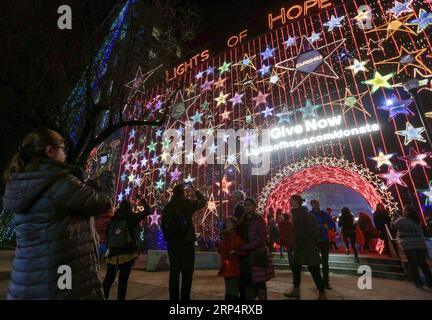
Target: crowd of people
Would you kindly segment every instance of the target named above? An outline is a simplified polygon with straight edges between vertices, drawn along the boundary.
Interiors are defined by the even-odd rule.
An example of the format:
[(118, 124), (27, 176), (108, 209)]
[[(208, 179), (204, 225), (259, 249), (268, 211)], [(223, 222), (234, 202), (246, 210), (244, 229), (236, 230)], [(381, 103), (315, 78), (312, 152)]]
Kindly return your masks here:
[[(139, 252), (137, 227), (153, 210), (143, 197), (134, 204), (124, 199), (114, 210), (115, 178), (111, 171), (104, 171), (96, 181), (84, 181), (83, 171), (65, 163), (67, 150), (64, 138), (56, 132), (48, 129), (38, 129), (26, 137), (5, 174), (6, 188), (3, 205), (15, 214), (17, 243), (7, 299), (108, 299), (111, 287), (118, 273), (118, 300), (126, 299), (128, 279)], [(268, 299), (266, 283), (275, 276), (272, 260), (272, 250), (279, 250), (281, 259), (286, 251), (293, 278), (293, 289), (284, 296), (299, 300), (302, 267), (306, 266), (311, 274), (318, 292), (318, 299), (326, 300), (326, 290), (332, 289), (329, 277), (329, 251), (338, 249), (337, 234), (342, 238), (347, 255), (352, 250), (355, 260), (359, 263), (358, 250), (374, 251), (379, 238), (384, 244), (381, 251), (389, 250), (387, 234), (389, 227), (398, 232), (398, 239), (412, 269), (415, 285), (420, 288), (425, 284), (432, 288), (432, 275), (427, 263), (427, 251), (418, 211), (408, 205), (393, 221), (383, 205), (379, 204), (372, 218), (366, 213), (360, 213), (357, 222), (353, 213), (345, 206), (338, 217), (333, 217), (331, 209), (321, 210), (319, 200), (310, 201), (311, 211), (305, 205), (305, 200), (298, 194), (290, 196), (290, 212), (271, 206), (265, 216), (258, 214), (256, 200), (247, 197), (243, 191), (237, 190), (232, 194), (234, 206), (221, 230), (219, 252), (221, 259), (219, 274), (224, 278), (226, 300)], [(173, 189), (172, 197), (162, 211), (161, 228), (167, 245), (170, 264), (169, 295), (171, 300), (190, 300), (194, 269), (196, 236), (193, 221), (194, 214), (206, 206), (208, 198), (191, 184), (179, 183)], [(73, 287), (67, 291), (58, 286), (58, 266), (69, 266), (73, 275)], [(105, 280), (100, 281), (100, 262), (106, 260)], [(142, 210), (135, 213), (133, 208), (137, 203)], [(425, 277), (424, 284), (419, 270)]]

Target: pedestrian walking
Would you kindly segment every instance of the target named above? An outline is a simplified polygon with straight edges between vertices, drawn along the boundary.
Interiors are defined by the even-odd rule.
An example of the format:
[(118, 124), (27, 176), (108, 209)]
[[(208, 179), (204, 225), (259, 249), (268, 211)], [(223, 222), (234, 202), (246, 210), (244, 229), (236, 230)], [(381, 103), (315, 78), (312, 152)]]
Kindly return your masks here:
[(335, 230), (335, 225), (333, 220), (329, 213), (321, 210), (319, 201), (315, 199), (310, 202), (312, 208), (311, 212), (315, 217), (318, 224), (319, 232), (319, 237), (317, 242), (319, 251), (321, 256), (323, 277), (324, 285), (326, 289), (332, 289), (330, 285), (329, 278), (329, 253), (330, 247), (329, 230)]
[[(162, 223), (161, 223), (163, 235), (167, 243), (170, 264), (169, 287), (170, 300), (178, 301), (179, 299), (184, 300), (190, 300), (190, 296), (193, 276), (195, 256), (195, 249), (194, 244), (196, 240), (195, 230), (192, 219), (195, 213), (207, 205), (207, 199), (200, 191), (196, 190), (192, 184), (186, 185), (194, 192), (196, 199), (193, 200), (186, 197), (184, 184), (177, 184), (173, 189), (173, 194), (170, 200), (164, 209), (162, 215)], [(180, 274), (182, 275), (181, 288), (180, 294)]]
[(384, 248), (383, 253), (387, 254), (388, 252), (389, 254), (389, 243), (387, 233), (386, 226), (390, 227), (391, 218), (390, 217), (389, 213), (381, 202), (377, 206), (375, 211), (373, 215), (373, 221), (378, 231), (379, 237), (381, 239), (384, 241)]
[[(402, 213), (402, 217), (396, 217), (391, 223), (391, 228), (397, 231), (397, 239), (407, 258), (414, 282), (418, 289), (423, 289), (424, 283), (427, 287), (432, 288), (432, 273), (426, 259), (429, 257), (419, 214), (413, 206), (405, 206)], [(420, 269), (425, 277), (425, 283), (422, 281), (420, 274)]]
[(338, 224), (341, 228), (341, 232), (345, 245), (346, 251), (346, 255), (349, 255), (350, 251), (350, 244), (354, 254), (356, 262), (359, 263), (358, 252), (356, 246), (356, 232), (354, 222), (354, 216), (351, 212), (346, 206), (341, 209), (341, 215), (340, 215)]
[(319, 231), (318, 224), (314, 215), (308, 213), (307, 208), (303, 206), (304, 201), (300, 195), (293, 195), (290, 199), (290, 203), (294, 226), (294, 251), (292, 268), (294, 289), (289, 293), (284, 294), (287, 298), (300, 299), (301, 272), (303, 264), (307, 266), (313, 278), (316, 288), (318, 289), (319, 295), (318, 299), (323, 300), (327, 300), (324, 284), (320, 270), (320, 263), (321, 261), (317, 244), (317, 240), (319, 237)]
[(366, 250), (370, 252), (375, 252), (375, 248), (374, 250), (372, 243), (373, 239), (377, 239), (378, 233), (373, 223), (371, 218), (368, 214), (364, 212), (360, 212), (359, 215), (358, 224), (361, 231), (364, 237), (364, 250)]
[[(94, 234), (89, 218), (104, 213), (112, 206), (115, 193), (115, 184), (114, 175), (107, 171), (103, 172), (97, 180), (99, 188), (95, 189), (85, 183), (82, 170), (66, 163), (67, 149), (64, 138), (53, 130), (42, 128), (32, 132), (24, 139), (5, 174), (6, 185), (3, 206), (14, 213), (16, 228), (16, 247), (7, 299), (43, 299), (56, 300), (103, 299), (102, 287), (97, 270), (97, 255)], [(62, 266), (68, 266), (71, 275), (70, 280), (63, 283), (64, 287), (58, 285)]]
[[(286, 213), (279, 216), (278, 226), (280, 237), (279, 244), (281, 248), (286, 248), (288, 259), (289, 265), (291, 266), (293, 261), (293, 257), (294, 235), (294, 226), (291, 218), (289, 214)], [(281, 256), (282, 259), (282, 253)]]

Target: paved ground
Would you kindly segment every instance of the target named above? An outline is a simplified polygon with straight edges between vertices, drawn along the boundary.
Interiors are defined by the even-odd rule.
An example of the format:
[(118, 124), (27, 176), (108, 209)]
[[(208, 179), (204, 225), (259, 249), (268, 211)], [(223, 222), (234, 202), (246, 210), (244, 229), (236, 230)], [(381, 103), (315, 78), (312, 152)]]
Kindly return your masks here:
[[(432, 300), (432, 291), (423, 291), (416, 289), (412, 283), (407, 281), (390, 280), (377, 278), (372, 281), (372, 290), (359, 290), (357, 287), (357, 277), (341, 275), (331, 275), (331, 282), (334, 290), (328, 290), (328, 298), (334, 300), (356, 300), (360, 299), (373, 300), (389, 299), (392, 300), (405, 300), (409, 299), (418, 300)], [(135, 269), (131, 274), (128, 291), (127, 299), (152, 300), (159, 300), (168, 299), (168, 272), (148, 272)], [(217, 276), (217, 270), (197, 270), (194, 274), (194, 280), (192, 290), (192, 299), (197, 300), (202, 300), (206, 299), (211, 300), (223, 299), (224, 293), (224, 288), (223, 279)], [(277, 271), (275, 278), (268, 282), (268, 291), (269, 299), (279, 300), (284, 299), (283, 292), (291, 290), (292, 276), (290, 271)], [(0, 299), (4, 299), (6, 295), (12, 255), (11, 253), (0, 252)], [(313, 284), (312, 279), (309, 274), (305, 272), (302, 279), (302, 299), (315, 299), (317, 294)], [(112, 289), (111, 298), (116, 298), (116, 285)], [(137, 268), (142, 268), (142, 265), (138, 265)]]

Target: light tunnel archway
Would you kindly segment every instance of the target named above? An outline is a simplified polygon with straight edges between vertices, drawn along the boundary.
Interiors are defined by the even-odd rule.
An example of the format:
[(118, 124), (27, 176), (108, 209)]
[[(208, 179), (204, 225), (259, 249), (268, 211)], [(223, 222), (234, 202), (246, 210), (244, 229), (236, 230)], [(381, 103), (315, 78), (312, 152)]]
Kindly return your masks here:
[(258, 213), (265, 214), (271, 206), (275, 210), (280, 207), (286, 213), (290, 208), (289, 200), (291, 195), (296, 194), (301, 194), (313, 186), (321, 184), (338, 184), (352, 189), (362, 195), (371, 208), (375, 208), (378, 203), (383, 203), (387, 209), (391, 212), (397, 209), (397, 204), (391, 194), (386, 188), (384, 183), (373, 173), (368, 169), (362, 166), (350, 162), (342, 158), (341, 159), (326, 157), (318, 157), (303, 160), (299, 162), (289, 165), (278, 172), (267, 184), (264, 188), (258, 203)]

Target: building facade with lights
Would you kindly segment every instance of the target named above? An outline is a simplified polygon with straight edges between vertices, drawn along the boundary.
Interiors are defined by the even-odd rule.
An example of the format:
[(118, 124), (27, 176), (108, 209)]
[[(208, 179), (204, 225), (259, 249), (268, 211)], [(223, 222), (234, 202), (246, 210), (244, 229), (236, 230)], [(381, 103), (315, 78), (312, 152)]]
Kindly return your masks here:
[[(139, 108), (146, 108), (156, 115), (169, 108), (165, 125), (156, 128), (146, 127), (127, 128), (122, 134), (117, 191), (117, 202), (142, 195), (159, 208), (170, 195), (170, 189), (178, 182), (192, 182), (206, 193), (210, 200), (207, 207), (195, 216), (197, 232), (204, 239), (217, 239), (219, 221), (232, 213), (231, 193), (239, 188), (258, 200), (258, 211), (266, 216), (270, 207), (289, 210), (289, 195), (304, 192), (317, 185), (341, 185), (362, 196), (371, 211), (381, 202), (392, 212), (408, 204), (414, 204), (422, 214), (426, 223), (431, 210), (432, 201), (431, 166), (431, 147), (424, 121), (432, 110), (430, 103), (432, 68), (432, 4), (415, 0), (405, 2), (357, 0), (329, 1), (308, 1), (303, 5), (293, 5), (267, 14), (267, 31), (252, 39), (244, 31), (228, 39), (225, 53), (217, 54), (205, 49), (180, 66), (166, 69), (166, 81), (157, 87), (140, 90), (146, 80), (139, 71), (129, 85), (131, 92), (128, 109), (131, 115)], [(414, 96), (404, 89), (405, 82), (412, 78), (420, 80)], [(157, 227), (160, 209), (156, 209), (148, 223)], [(425, 112), (420, 117), (419, 109)]]

